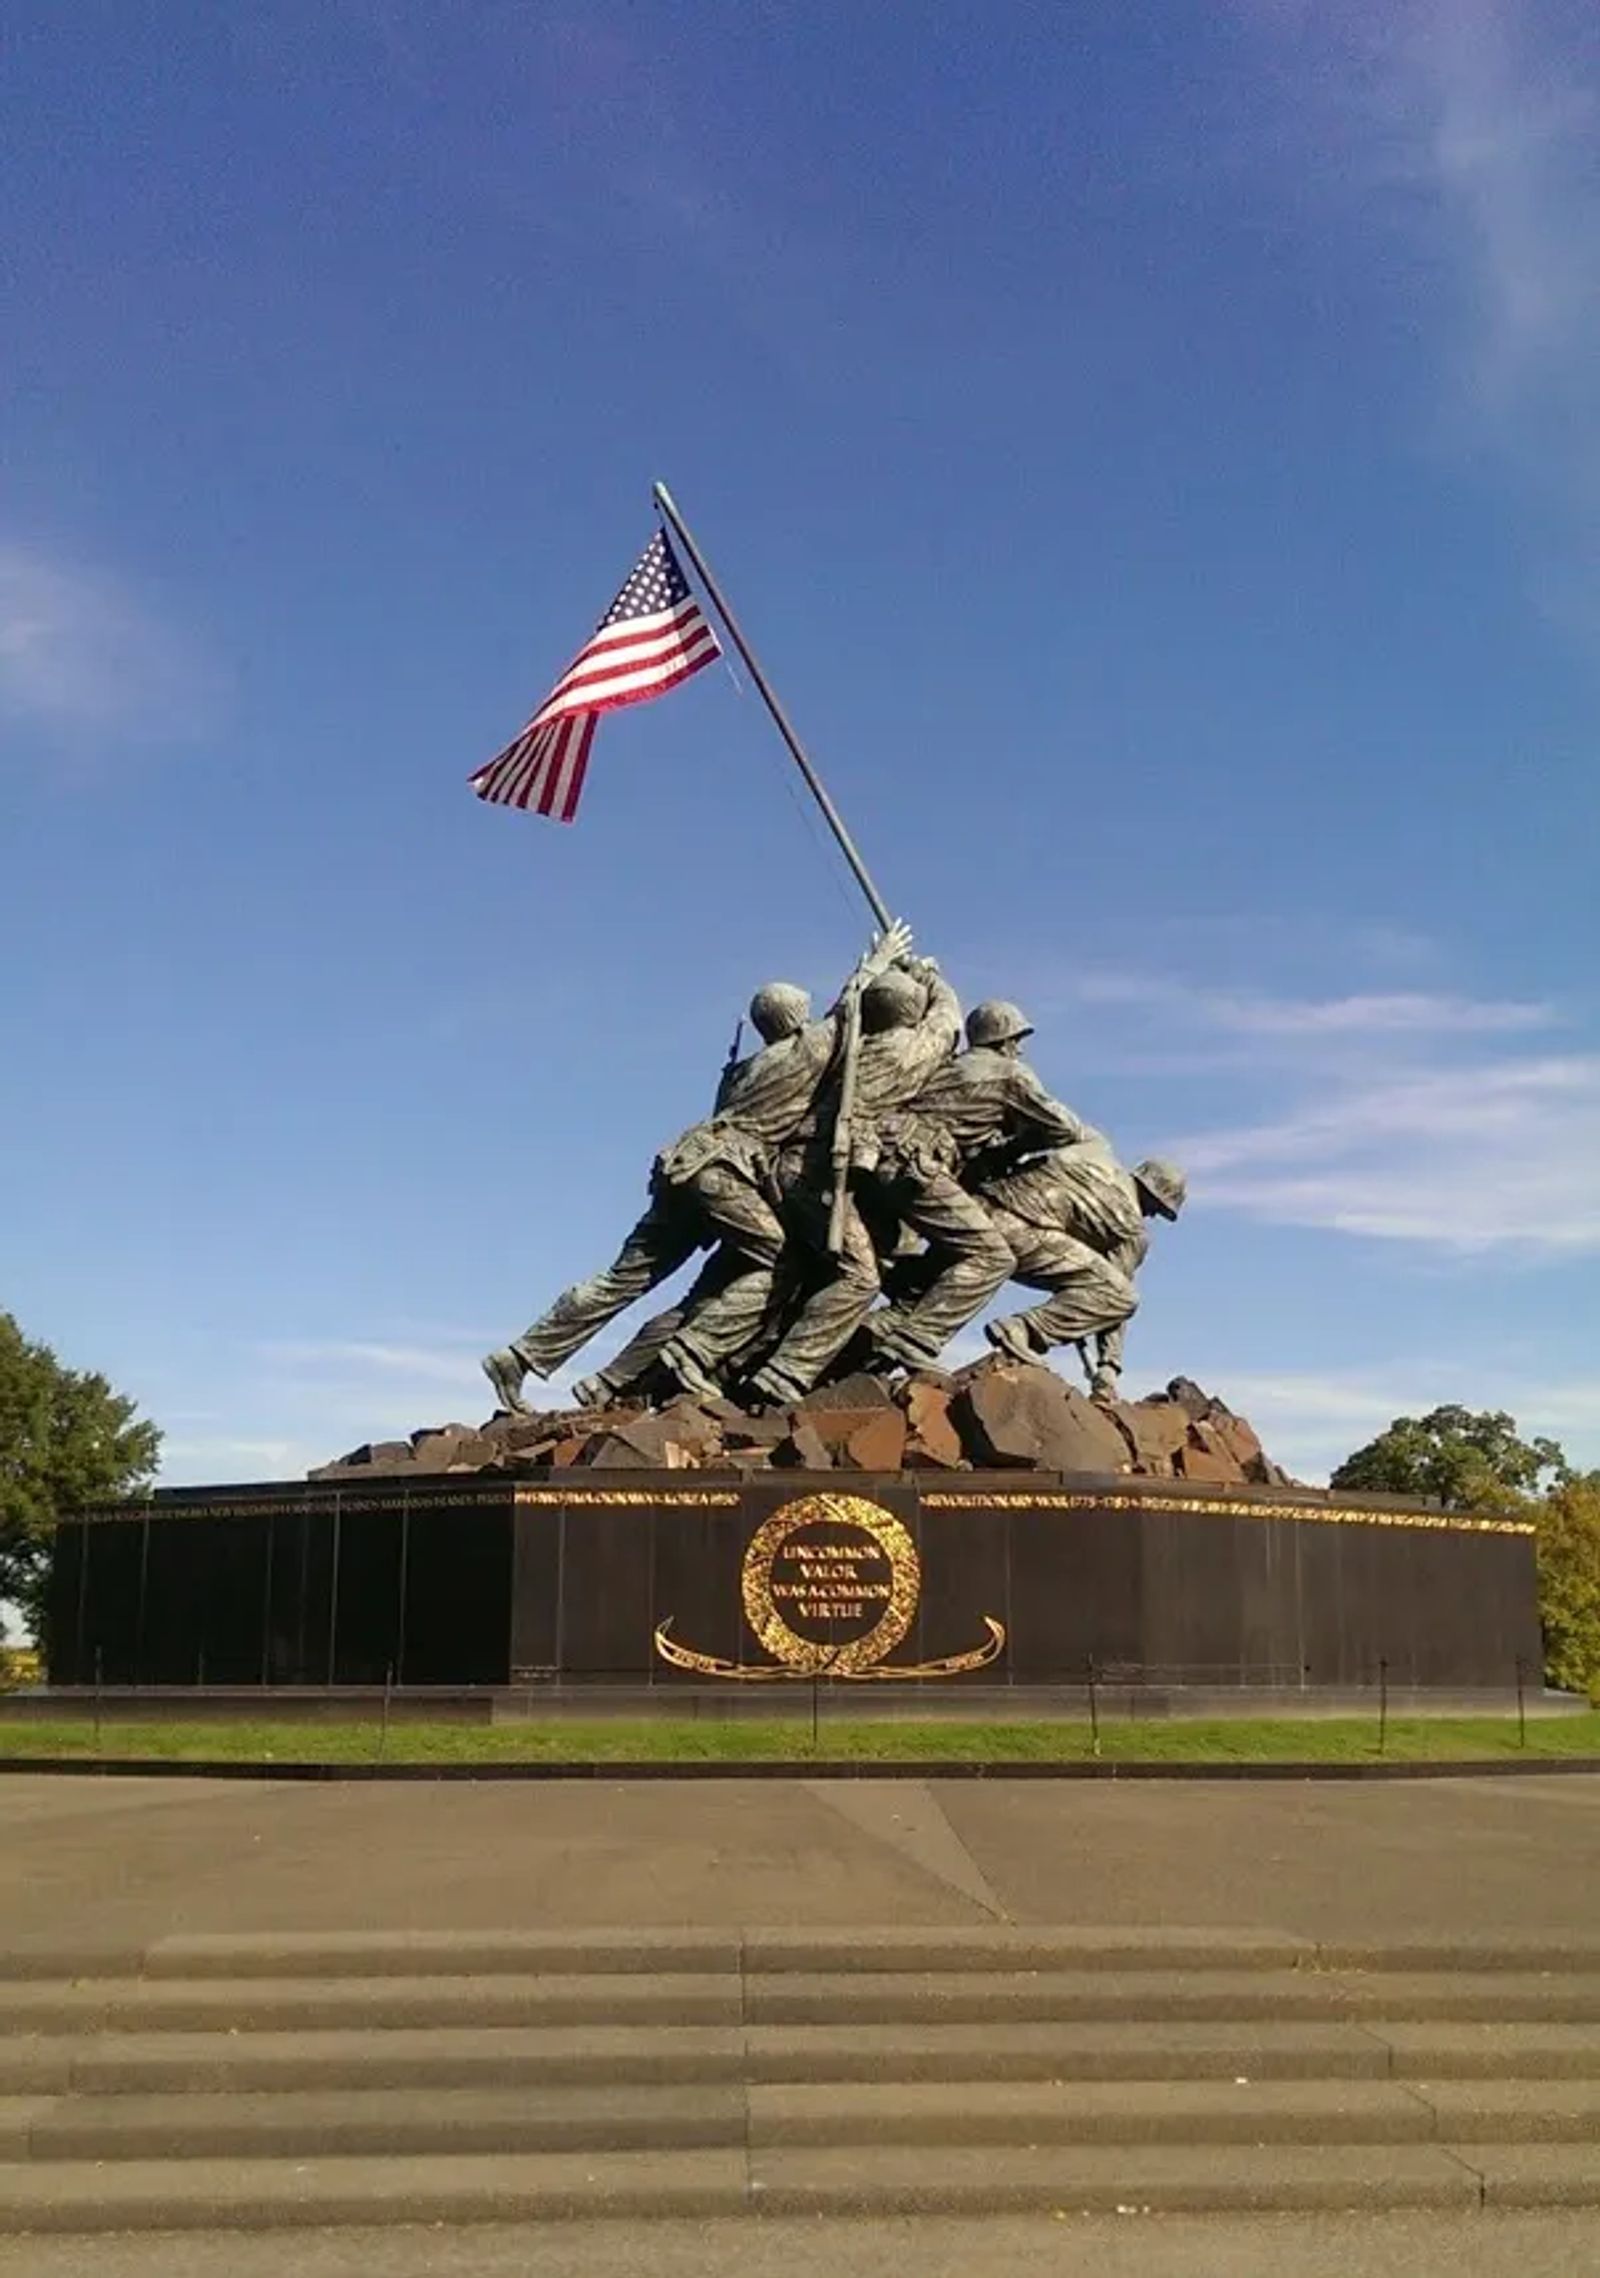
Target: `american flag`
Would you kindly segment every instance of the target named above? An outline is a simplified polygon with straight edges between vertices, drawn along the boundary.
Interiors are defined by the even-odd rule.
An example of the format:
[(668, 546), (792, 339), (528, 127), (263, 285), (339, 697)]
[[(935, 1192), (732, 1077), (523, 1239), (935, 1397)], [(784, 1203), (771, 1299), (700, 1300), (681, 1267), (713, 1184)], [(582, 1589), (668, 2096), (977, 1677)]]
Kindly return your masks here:
[(663, 529), (651, 540), (595, 632), (519, 735), (494, 759), (469, 778), (480, 799), (527, 809), (570, 823), (576, 814), (597, 719), (601, 713), (658, 697), (715, 660), (721, 649), (692, 594)]

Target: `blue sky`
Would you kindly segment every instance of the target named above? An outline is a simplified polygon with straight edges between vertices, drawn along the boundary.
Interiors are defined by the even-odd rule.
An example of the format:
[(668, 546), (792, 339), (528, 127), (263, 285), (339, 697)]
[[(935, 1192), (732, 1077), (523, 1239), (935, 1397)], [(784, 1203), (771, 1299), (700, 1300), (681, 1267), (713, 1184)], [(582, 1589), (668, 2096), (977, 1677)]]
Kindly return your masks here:
[(651, 477), (675, 487), (895, 906), (968, 997), (1014, 995), (1035, 1015), (1040, 1072), (1128, 1153), (1175, 1152), (1193, 1172), (1193, 1209), (1159, 1236), (1129, 1347), (1132, 1387), (1188, 1372), (1252, 1415), (1278, 1455), (1312, 1478), (1396, 1413), (1447, 1399), (1501, 1406), (1600, 1463), (1600, 1069), (1594, 880), (1600, 655), (1600, 24), (1589, 7), (1469, 0), (1328, 6), (823, 0), (808, 8), (475, 0), (15, 1), (0, 120), (7, 351), (0, 381), (0, 832), (4, 885), (0, 1300), (74, 1364), (103, 1367), (167, 1429), (169, 1479), (287, 1475), (362, 1438), (484, 1409), (475, 1358), (613, 1248), (656, 1148), (704, 1108), (739, 1005), (764, 977), (830, 987), (861, 946), (864, 915), (744, 680), (721, 669), (604, 726), (574, 828), (480, 807), (463, 780), (519, 724), (607, 602), (648, 534)]

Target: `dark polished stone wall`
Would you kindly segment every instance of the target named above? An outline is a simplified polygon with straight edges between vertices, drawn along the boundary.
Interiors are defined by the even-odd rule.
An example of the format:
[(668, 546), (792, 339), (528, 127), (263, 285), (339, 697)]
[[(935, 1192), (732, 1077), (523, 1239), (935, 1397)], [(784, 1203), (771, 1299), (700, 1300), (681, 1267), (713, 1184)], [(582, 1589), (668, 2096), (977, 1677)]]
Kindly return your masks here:
[(1532, 1532), (1522, 1523), (1234, 1489), (1169, 1492), (1137, 1482), (962, 1474), (885, 1479), (797, 1474), (752, 1485), (707, 1474), (622, 1474), (603, 1487), (592, 1471), (538, 1480), (374, 1481), (360, 1490), (302, 1485), (171, 1491), (60, 1528), (47, 1621), (47, 1666), (54, 1685), (494, 1685), (550, 1682), (757, 1686), (820, 1675), (901, 1686), (1081, 1682), (1086, 1673), (1212, 1685), (1373, 1684), (1383, 1663), (1394, 1686), (1503, 1687), (1540, 1663)]

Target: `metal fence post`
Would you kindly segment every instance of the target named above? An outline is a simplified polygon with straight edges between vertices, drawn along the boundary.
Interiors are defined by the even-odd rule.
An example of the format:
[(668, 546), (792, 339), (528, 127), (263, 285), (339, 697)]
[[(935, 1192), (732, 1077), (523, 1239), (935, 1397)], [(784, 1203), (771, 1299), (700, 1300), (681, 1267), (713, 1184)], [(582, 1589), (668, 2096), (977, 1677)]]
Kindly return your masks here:
[(1386, 1753), (1388, 1710), (1388, 1660), (1380, 1656), (1378, 1667), (1380, 1688), (1378, 1752), (1381, 1756)]

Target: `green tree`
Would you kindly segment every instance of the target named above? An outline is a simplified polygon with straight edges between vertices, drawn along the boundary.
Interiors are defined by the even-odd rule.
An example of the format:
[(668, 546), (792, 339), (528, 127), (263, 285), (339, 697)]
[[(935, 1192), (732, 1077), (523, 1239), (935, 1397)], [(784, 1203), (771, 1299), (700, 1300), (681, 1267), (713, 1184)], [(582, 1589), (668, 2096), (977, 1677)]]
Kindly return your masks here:
[(1513, 1417), (1504, 1412), (1473, 1412), (1456, 1405), (1444, 1405), (1419, 1418), (1399, 1416), (1377, 1438), (1348, 1457), (1331, 1475), (1332, 1487), (1377, 1493), (1436, 1498), (1452, 1509), (1487, 1508), (1538, 1494), (1548, 1477), (1558, 1482), (1570, 1476), (1561, 1448), (1549, 1439), (1522, 1440)]
[(1534, 1510), (1538, 1527), (1541, 1609), (1548, 1677), (1560, 1689), (1600, 1696), (1600, 1471), (1561, 1480)]
[(42, 1596), (54, 1524), (83, 1505), (134, 1495), (149, 1485), (157, 1465), (162, 1436), (154, 1424), (138, 1417), (134, 1402), (114, 1392), (103, 1375), (66, 1369), (48, 1346), (27, 1339), (11, 1315), (0, 1313), (0, 1596), (36, 1616)]

